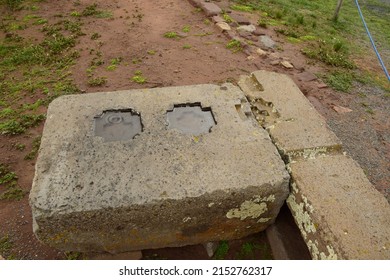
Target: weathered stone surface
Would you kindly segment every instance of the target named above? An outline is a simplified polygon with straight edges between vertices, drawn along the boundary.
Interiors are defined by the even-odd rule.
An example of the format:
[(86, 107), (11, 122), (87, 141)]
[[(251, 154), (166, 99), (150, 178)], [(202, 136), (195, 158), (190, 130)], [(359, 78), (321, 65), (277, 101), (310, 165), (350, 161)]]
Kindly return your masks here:
[(292, 69), (295, 67), (288, 61), (284, 60), (283, 62), (282, 60), (280, 64), (284, 67), (288, 69)]
[(251, 24), (250, 20), (246, 17), (233, 11), (230, 15), (234, 21), (238, 23), (238, 24), (247, 25)]
[(216, 25), (218, 27), (223, 31), (227, 31), (231, 30), (231, 27), (225, 22), (217, 22)]
[(341, 142), (336, 136), (328, 127), (324, 119), (315, 109), (310, 103), (291, 79), (286, 75), (264, 71), (255, 71), (250, 78), (242, 78), (239, 84), (246, 94), (252, 98), (254, 105), (259, 107), (259, 110), (266, 110), (270, 113), (264, 119), (263, 125), (268, 131), (271, 137), (281, 153), (289, 158), (304, 157), (313, 157), (318, 154), (341, 150)]
[(213, 3), (209, 2), (201, 2), (200, 4), (202, 8), (208, 17), (209, 16), (213, 16), (221, 14), (222, 12), (221, 8), (217, 5)]
[(313, 259), (390, 259), (390, 206), (386, 200), (371, 184), (366, 177), (362, 169), (349, 157), (341, 155), (324, 156), (311, 160), (303, 160), (291, 163), (290, 167), (293, 180), (292, 192), (287, 201), (290, 208), (312, 255)]
[(298, 75), (298, 79), (304, 82), (309, 82), (317, 79), (317, 78), (313, 73), (307, 72), (303, 72)]
[(260, 56), (266, 56), (268, 53), (260, 48), (256, 48), (256, 53)]
[[(48, 244), (63, 250), (121, 252), (163, 247), (176, 246), (239, 238), (262, 230), (272, 223), (288, 193), (289, 176), (277, 151), (266, 132), (253, 121), (250, 111), (245, 109), (245, 99), (241, 90), (230, 84), (221, 86), (209, 85), (149, 89), (64, 96), (53, 101), (49, 107), (36, 166), (36, 173), (30, 195), (35, 233), (39, 239)], [(94, 136), (94, 118), (107, 110), (130, 110), (140, 114), (143, 131), (133, 139), (105, 142), (102, 137)], [(202, 108), (210, 107), (216, 122), (209, 133), (193, 136), (167, 127), (167, 111), (172, 110), (174, 104), (201, 103)], [(110, 120), (115, 124), (119, 119)]]
[(225, 21), (222, 17), (218, 16), (213, 16), (212, 18), (213, 22), (217, 23), (221, 22), (225, 22)]
[(238, 31), (243, 31), (251, 33), (255, 31), (256, 29), (256, 27), (255, 26), (251, 24), (252, 25), (242, 25), (238, 27), (237, 28)]
[(269, 49), (274, 49), (276, 46), (275, 40), (274, 42), (270, 37), (266, 35), (261, 35), (263, 36), (259, 36), (259, 41), (262, 45), (264, 48)]

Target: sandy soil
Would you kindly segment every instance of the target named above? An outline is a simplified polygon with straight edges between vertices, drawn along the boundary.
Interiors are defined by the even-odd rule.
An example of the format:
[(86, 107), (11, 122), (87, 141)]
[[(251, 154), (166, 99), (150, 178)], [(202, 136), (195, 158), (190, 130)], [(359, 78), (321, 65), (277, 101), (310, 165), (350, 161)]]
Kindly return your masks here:
[[(317, 80), (307, 82), (299, 79), (302, 72), (318, 73), (324, 71), (324, 66), (310, 62), (300, 52), (297, 46), (287, 43), (271, 29), (260, 29), (263, 33), (272, 37), (281, 47), (274, 51), (274, 55), (284, 58), (294, 64), (294, 69), (287, 69), (280, 65), (272, 65), (273, 56), (251, 56), (250, 51), (233, 53), (225, 47), (230, 39), (208, 20), (203, 12), (198, 11), (188, 1), (178, 0), (130, 0), (101, 1), (87, 0), (79, 1), (80, 5), (76, 5), (71, 1), (52, 0), (38, 4), (41, 8), (35, 13), (53, 23), (59, 21), (58, 14), (68, 18), (73, 10), (80, 10), (93, 3), (98, 3), (100, 9), (111, 11), (114, 17), (106, 19), (87, 17), (82, 19), (83, 23), (82, 29), (86, 36), (81, 37), (76, 47), (81, 55), (76, 64), (71, 70), (76, 85), (84, 92), (110, 91), (150, 87), (161, 87), (208, 83), (220, 84), (227, 81), (235, 83), (240, 76), (259, 69), (264, 69), (287, 74), (293, 78), (303, 92), (322, 115), (344, 144), (346, 151), (361, 165), (376, 188), (389, 198), (390, 194), (390, 104), (380, 89), (357, 85), (351, 94), (336, 92), (329, 88), (322, 88), (322, 83)], [(36, 240), (32, 232), (32, 223), (31, 214), (27, 196), (20, 201), (12, 202), (0, 201), (0, 236), (8, 234), (13, 244), (12, 253), (22, 259), (61, 259), (65, 257), (63, 253), (47, 247)], [(0, 146), (1, 162), (7, 164), (18, 174), (20, 186), (27, 191), (31, 188), (35, 161), (23, 161), (26, 152), (16, 151), (12, 145), (16, 143), (25, 143), (27, 152), (31, 147), (31, 140), (42, 132), (43, 125), (22, 135), (13, 137), (0, 135)], [(107, 83), (100, 87), (89, 87), (87, 70), (99, 51), (105, 64), (97, 67), (94, 75), (107, 77)], [(144, 84), (137, 84), (130, 79), (138, 69), (148, 81)], [(40, 38), (42, 33), (37, 26), (27, 29), (25, 36)], [(115, 71), (110, 71), (106, 69), (112, 59), (120, 57), (122, 61)], [(164, 38), (163, 34), (170, 31), (177, 31), (182, 37), (178, 39)], [(351, 113), (338, 113), (332, 108), (336, 105), (351, 108)], [(367, 113), (362, 103), (368, 104), (374, 111), (374, 115)], [(95, 32), (102, 36), (96, 40), (90, 38)], [(373, 71), (381, 71), (372, 60)], [(189, 26), (189, 33), (182, 32), (183, 26)], [(226, 5), (227, 1), (221, 1), (220, 6)], [(255, 22), (257, 18), (246, 17)]]

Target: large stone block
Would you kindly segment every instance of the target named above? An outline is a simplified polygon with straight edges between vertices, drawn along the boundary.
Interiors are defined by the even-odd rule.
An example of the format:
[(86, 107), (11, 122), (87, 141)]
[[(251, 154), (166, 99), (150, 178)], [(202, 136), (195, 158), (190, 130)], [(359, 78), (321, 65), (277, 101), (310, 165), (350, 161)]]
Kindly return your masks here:
[(275, 147), (266, 132), (254, 122), (244, 105), (245, 97), (237, 87), (227, 84), (223, 86), (209, 85), (124, 91), (65, 96), (56, 99), (49, 106), (36, 167), (36, 172), (30, 197), (34, 223), (34, 232), (41, 241), (63, 250), (121, 252), (135, 250), (202, 243), (218, 240), (239, 238), (263, 230), (273, 222), (288, 194), (289, 175)]
[(288, 205), (292, 212), (298, 226), (314, 259), (390, 259), (390, 206), (386, 200), (371, 184), (358, 164), (349, 157), (342, 155), (324, 156), (309, 160), (303, 160), (291, 163), (290, 167), (293, 180), (292, 191), (287, 201)]
[(267, 130), (275, 143), (282, 154), (290, 159), (301, 157), (306, 158), (315, 156), (322, 153), (337, 152), (341, 150), (341, 142), (332, 131), (328, 127), (324, 118), (319, 114), (302, 93), (293, 81), (286, 75), (261, 70), (253, 72), (250, 77), (246, 76), (241, 77), (239, 84), (252, 103), (252, 107), (258, 112), (258, 117), (263, 118), (263, 125)]

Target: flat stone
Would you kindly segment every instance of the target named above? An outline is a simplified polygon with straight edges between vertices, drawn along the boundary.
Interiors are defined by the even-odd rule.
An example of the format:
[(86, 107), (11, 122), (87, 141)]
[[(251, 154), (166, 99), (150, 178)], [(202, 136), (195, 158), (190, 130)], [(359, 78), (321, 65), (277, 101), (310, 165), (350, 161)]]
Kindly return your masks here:
[(260, 56), (266, 56), (268, 53), (260, 48), (256, 48), (256, 54), (258, 54)]
[(263, 36), (259, 36), (259, 41), (263, 46), (264, 48), (269, 49), (274, 49), (276, 46), (275, 40), (274, 42), (270, 37), (266, 35), (261, 35)]
[(231, 16), (234, 21), (241, 25), (247, 25), (251, 24), (250, 20), (246, 17), (235, 12), (232, 12), (230, 16)]
[(189, 1), (193, 6), (197, 7), (201, 7), (201, 2), (202, 4), (203, 0), (189, 0)]
[(262, 31), (258, 29), (257, 28), (254, 32), (253, 30), (253, 35), (257, 36), (261, 36), (266, 34)]
[(280, 61), (278, 60), (273, 60), (269, 63), (274, 66), (275, 66), (280, 64)]
[(332, 109), (336, 111), (337, 113), (342, 114), (351, 112), (354, 111), (350, 109), (342, 106), (335, 105), (331, 107), (333, 108)]
[(225, 22), (225, 21), (222, 17), (218, 16), (213, 16), (212, 18), (213, 22), (217, 23), (221, 22)]
[(288, 61), (284, 60), (283, 62), (282, 60), (280, 64), (284, 67), (288, 69), (292, 69), (295, 67)]
[(231, 29), (231, 27), (225, 22), (217, 22), (216, 25), (218, 27), (223, 31), (230, 31)]
[[(303, 157), (312, 157), (322, 153), (341, 150), (341, 142), (336, 136), (328, 127), (324, 118), (320, 115), (306, 98), (296, 85), (287, 75), (264, 71), (254, 71), (250, 77), (241, 79), (239, 84), (247, 96), (251, 96), (255, 105), (260, 107), (260, 110), (269, 110), (269, 115), (264, 118), (263, 125), (268, 131), (279, 150), (283, 155), (290, 158)], [(254, 84), (258, 85), (256, 87), (250, 86)], [(259, 88), (263, 89), (262, 92)]]
[(257, 28), (253, 25), (242, 25), (238, 27), (237, 26), (237, 31), (243, 31), (251, 33), (255, 31), (256, 29)]
[[(230, 84), (221, 86), (209, 85), (146, 89), (63, 96), (56, 99), (49, 106), (30, 197), (35, 235), (44, 243), (65, 251), (87, 251), (117, 253), (147, 249), (180, 246), (223, 240), (237, 239), (263, 230), (273, 222), (288, 193), (289, 176), (277, 150), (265, 130), (255, 123), (251, 112), (245, 109), (245, 97), (240, 89)], [(109, 110), (132, 112), (140, 117), (142, 129), (136, 136), (119, 140), (107, 141), (94, 130), (95, 117)], [(173, 121), (166, 115), (176, 109), (190, 106), (200, 107), (207, 114), (211, 112), (215, 122), (206, 130), (194, 129), (192, 134), (182, 130), (183, 124), (172, 126)], [(189, 125), (202, 128), (202, 120), (198, 118), (199, 113), (189, 113), (181, 115)], [(119, 126), (124, 119), (107, 119), (107, 126)]]
[(298, 79), (301, 81), (305, 82), (309, 82), (317, 79), (317, 78), (313, 73), (309, 72), (305, 72), (307, 71), (303, 72), (298, 75)]
[(316, 86), (320, 89), (328, 88), (328, 85), (324, 83), (320, 82), (322, 83), (320, 83)]
[(246, 39), (251, 40), (253, 39), (253, 36), (250, 32), (242, 30), (238, 30), (238, 34), (242, 37)]
[(221, 14), (222, 12), (221, 8), (215, 4), (210, 2), (201, 2), (200, 4), (203, 10), (206, 14), (208, 16), (213, 16)]
[(291, 163), (290, 168), (293, 180), (292, 192), (287, 201), (289, 206), (305, 240), (313, 259), (359, 259), (368, 260), (379, 259), (390, 260), (390, 206), (385, 198), (371, 184), (358, 164), (349, 157), (342, 155), (333, 156), (325, 156)]

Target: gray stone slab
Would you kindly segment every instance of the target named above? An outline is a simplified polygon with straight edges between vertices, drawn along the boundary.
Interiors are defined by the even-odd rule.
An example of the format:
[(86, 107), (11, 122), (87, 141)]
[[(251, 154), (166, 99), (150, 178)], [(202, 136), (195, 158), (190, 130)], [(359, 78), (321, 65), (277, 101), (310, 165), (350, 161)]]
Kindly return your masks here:
[[(240, 89), (230, 84), (221, 86), (209, 85), (149, 89), (64, 96), (53, 101), (49, 107), (36, 166), (36, 172), (30, 196), (35, 233), (39, 239), (48, 244), (63, 250), (120, 252), (145, 249), (203, 243), (213, 241), (239, 238), (263, 230), (273, 222), (288, 193), (289, 176), (277, 151), (266, 132), (253, 121), (243, 104), (244, 96)], [(125, 140), (107, 141), (94, 132), (94, 118), (109, 110), (127, 110), (141, 117), (142, 132)], [(178, 129), (168, 129), (167, 113), (177, 105), (196, 104), (211, 109), (216, 124), (209, 131), (197, 136), (183, 133)], [(121, 122), (117, 116), (107, 121), (107, 126), (117, 125)]]
[(292, 191), (287, 201), (298, 226), (314, 259), (390, 259), (390, 206), (387, 201), (371, 184), (358, 164), (349, 157), (340, 155), (324, 156), (309, 160), (303, 160), (291, 163), (290, 168), (293, 180)]
[(286, 75), (260, 70), (252, 73), (251, 77), (242, 77), (239, 83), (240, 86), (251, 101), (252, 105), (258, 109), (260, 119), (264, 114), (263, 125), (267, 130), (281, 153), (290, 158), (305, 157), (315, 157), (317, 154), (341, 151), (341, 142), (329, 128), (325, 120), (314, 108), (292, 80)]
[(206, 14), (208, 16), (213, 16), (221, 14), (222, 12), (221, 8), (217, 5), (213, 3), (209, 2), (201, 2), (200, 4), (203, 10)]

